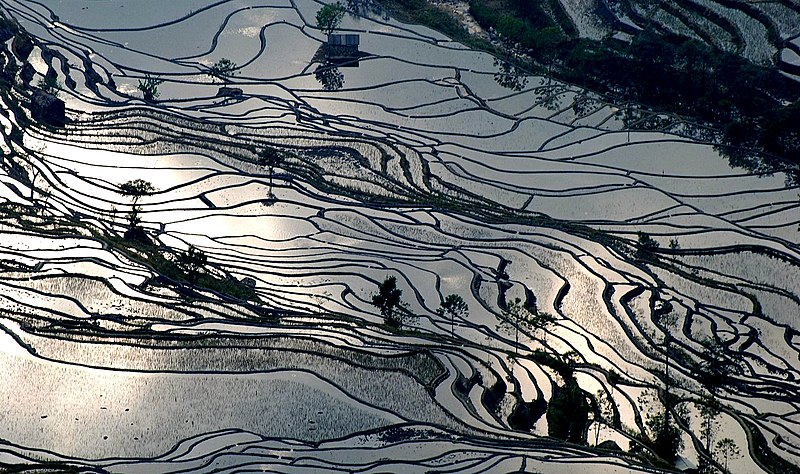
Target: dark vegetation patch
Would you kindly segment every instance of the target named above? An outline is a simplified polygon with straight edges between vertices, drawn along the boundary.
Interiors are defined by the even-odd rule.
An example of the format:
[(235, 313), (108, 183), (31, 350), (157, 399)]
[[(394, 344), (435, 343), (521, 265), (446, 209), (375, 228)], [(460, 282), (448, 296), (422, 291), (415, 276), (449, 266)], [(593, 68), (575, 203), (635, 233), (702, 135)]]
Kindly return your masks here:
[(153, 245), (136, 238), (126, 238), (106, 233), (82, 221), (76, 217), (59, 217), (46, 214), (40, 208), (3, 202), (0, 206), (0, 222), (5, 221), (10, 225), (25, 231), (34, 232), (38, 235), (61, 236), (81, 236), (95, 239), (124, 254), (133, 260), (144, 264), (160, 276), (148, 283), (166, 286), (172, 286), (189, 298), (203, 299), (203, 296), (193, 288), (212, 290), (224, 298), (232, 298), (242, 302), (259, 300), (254, 288), (235, 278), (220, 268), (209, 271), (200, 272), (194, 277), (178, 263), (177, 252), (167, 247)]
[(190, 298), (202, 298), (194, 289), (207, 289), (219, 294), (244, 301), (259, 301), (254, 288), (237, 279), (221, 269), (214, 271), (200, 271), (194, 272), (180, 264), (180, 256), (173, 249), (152, 245), (130, 235), (126, 238), (121, 238), (117, 236), (95, 233), (95, 237), (110, 244), (114, 248), (120, 250), (129, 257), (146, 265), (160, 275), (153, 283), (165, 286), (177, 286), (179, 292)]
[(590, 408), (589, 395), (580, 388), (574, 377), (568, 377), (563, 386), (554, 385), (552, 397), (547, 408), (546, 418), (548, 423), (548, 434), (553, 437), (580, 444), (586, 444), (586, 431), (589, 424), (589, 414)]
[[(471, 46), (490, 51), (533, 71), (545, 69), (558, 78), (603, 94), (608, 101), (622, 106), (634, 101), (647, 108), (678, 115), (686, 120), (713, 127), (722, 153), (730, 160), (731, 165), (757, 172), (767, 172), (793, 165), (794, 170), (790, 171), (789, 184), (799, 184), (800, 146), (800, 84), (782, 75), (777, 68), (757, 65), (733, 53), (653, 27), (644, 31), (632, 30), (632, 40), (627, 42), (612, 38), (599, 41), (577, 37), (577, 31), (557, 0), (469, 0), (470, 12), (483, 29), (496, 31), (505, 42), (505, 46), (496, 47), (485, 41), (474, 39), (446, 12), (422, 0), (387, 0), (387, 5), (399, 19), (429, 26)], [(510, 54), (512, 50), (526, 55)]]
[(487, 50), (492, 48), (490, 42), (471, 36), (452, 15), (443, 9), (424, 0), (384, 0), (384, 4), (396, 19), (404, 22), (422, 25), (441, 32), (458, 41), (476, 48)]
[(770, 447), (769, 443), (762, 433), (756, 426), (749, 422), (745, 421), (744, 424), (751, 436), (750, 439), (753, 444), (751, 452), (760, 465), (770, 472), (784, 474), (800, 474), (800, 467), (793, 464), (774, 454)]
[(65, 463), (54, 462), (52, 463), (12, 464), (0, 463), (0, 472), (11, 474), (11, 473), (48, 474), (75, 474), (87, 472), (106, 473), (104, 469), (94, 468), (89, 472), (86, 467), (79, 467), (71, 466)]
[[(32, 333), (65, 341), (92, 345), (102, 349), (102, 354), (115, 353), (117, 347), (124, 346), (126, 355), (120, 355), (118, 359), (126, 361), (122, 368), (137, 370), (171, 371), (176, 363), (184, 371), (208, 371), (229, 373), (259, 371), (278, 369), (310, 369), (305, 364), (330, 360), (350, 366), (371, 370), (403, 373), (413, 378), (423, 386), (432, 389), (447, 375), (447, 370), (428, 350), (412, 348), (406, 351), (399, 350), (395, 353), (376, 354), (353, 347), (337, 346), (328, 342), (300, 336), (255, 336), (239, 335), (232, 337), (186, 334), (154, 334), (146, 338), (133, 334), (117, 334), (105, 335), (76, 332), (64, 332), (48, 333), (53, 328), (35, 329)], [(139, 348), (145, 354), (164, 354), (153, 359), (146, 357), (130, 357)], [(48, 348), (38, 349), (37, 354), (48, 355)], [(76, 361), (92, 365), (93, 359)], [(229, 354), (235, 351), (237, 355), (232, 359)], [(32, 342), (33, 350), (37, 349), (36, 344)]]

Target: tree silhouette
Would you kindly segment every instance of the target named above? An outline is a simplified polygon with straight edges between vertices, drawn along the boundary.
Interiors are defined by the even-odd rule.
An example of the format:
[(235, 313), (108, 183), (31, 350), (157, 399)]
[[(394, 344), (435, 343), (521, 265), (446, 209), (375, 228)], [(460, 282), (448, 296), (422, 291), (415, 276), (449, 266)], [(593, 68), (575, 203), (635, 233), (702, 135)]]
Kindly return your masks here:
[(449, 294), (441, 304), (439, 309), (437, 310), (437, 314), (441, 317), (449, 316), (451, 321), (451, 337), (454, 333), (454, 319), (458, 317), (462, 319), (468, 317), (469, 309), (467, 304), (462, 297), (456, 294)]
[(713, 438), (716, 433), (718, 424), (716, 419), (720, 412), (719, 404), (715, 398), (709, 398), (700, 405), (701, 423), (701, 437), (705, 444), (706, 450), (710, 452)]
[(667, 402), (664, 407), (664, 411), (651, 416), (648, 420), (648, 425), (654, 433), (653, 450), (659, 457), (672, 464), (676, 461), (678, 453), (683, 446), (683, 442), (681, 436), (681, 432), (677, 425), (672, 421), (670, 415), (672, 402)]
[(637, 237), (637, 250), (635, 256), (642, 260), (654, 260), (657, 258), (654, 252), (656, 252), (660, 246), (650, 235), (644, 232), (638, 232)]
[(528, 76), (524, 72), (519, 70), (510, 62), (506, 60), (495, 58), (494, 61), (494, 66), (498, 68), (498, 71), (493, 76), (495, 81), (502, 87), (515, 91), (522, 91), (528, 82)]
[(396, 277), (392, 276), (388, 276), (382, 283), (378, 285), (378, 292), (372, 295), (372, 304), (380, 309), (381, 314), (385, 319), (386, 323), (391, 326), (398, 327), (401, 325), (400, 317), (396, 315), (396, 310), (400, 303), (402, 294), (402, 290), (398, 289), (396, 283)]
[(238, 65), (230, 59), (223, 57), (209, 68), (208, 75), (214, 78), (224, 80), (237, 74), (238, 72)]
[(48, 74), (44, 78), (40, 79), (37, 85), (44, 92), (52, 95), (58, 97), (62, 89), (62, 85), (58, 80), (57, 76)]
[(596, 392), (595, 399), (596, 404), (594, 416), (595, 432), (595, 446), (597, 446), (599, 441), (599, 434), (601, 425), (611, 426), (614, 418), (615, 404), (613, 400), (605, 389), (601, 389)]
[(520, 298), (516, 298), (515, 300), (507, 304), (506, 308), (502, 310), (503, 316), (514, 326), (515, 336), (515, 354), (518, 355), (519, 331), (519, 327), (524, 319), (524, 314), (526, 311), (523, 306)]
[(564, 381), (564, 386), (553, 385), (553, 395), (548, 404), (546, 415), (548, 426), (548, 435), (557, 438), (580, 444), (586, 444), (586, 428), (588, 421), (588, 414), (590, 410), (590, 405), (587, 399), (589, 395), (581, 389), (575, 378), (570, 374)]
[[(660, 391), (653, 396), (648, 392), (643, 392), (637, 400), (641, 407), (647, 407), (647, 413), (646, 424), (652, 435), (643, 432), (646, 441), (656, 455), (671, 464), (675, 462), (679, 452), (684, 447), (680, 429), (674, 420), (673, 412), (680, 414), (685, 413), (684, 409), (677, 405), (675, 397)], [(660, 406), (654, 403), (660, 402)]]
[(538, 97), (536, 104), (546, 108), (551, 111), (556, 111), (562, 107), (561, 100), (563, 95), (569, 92), (569, 90), (566, 86), (559, 84), (550, 84), (549, 83), (534, 88), (533, 91)]
[(728, 466), (730, 459), (735, 459), (740, 457), (740, 451), (734, 440), (730, 438), (724, 438), (716, 443), (716, 452), (723, 457), (723, 465), (725, 473), (729, 473)]
[[(717, 418), (720, 413), (720, 405), (716, 398), (712, 393), (712, 397), (704, 398), (699, 405), (699, 409), (701, 418), (700, 431), (700, 437), (704, 444), (706, 452), (711, 456), (711, 452), (713, 439), (717, 432), (719, 424)], [(706, 470), (710, 468), (708, 460), (702, 457), (699, 458), (701, 472), (707, 472)]]
[(142, 210), (138, 205), (139, 200), (144, 196), (152, 194), (157, 191), (150, 182), (140, 179), (134, 179), (118, 185), (118, 192), (123, 196), (131, 198), (132, 202), (131, 211), (129, 214), (129, 225), (130, 229), (134, 229), (141, 221), (139, 214)]
[(260, 166), (264, 166), (268, 167), (269, 173), (269, 198), (273, 198), (273, 182), (274, 168), (282, 164), (285, 159), (285, 155), (277, 149), (270, 147), (265, 147), (258, 153), (257, 162)]
[(205, 266), (207, 262), (207, 256), (202, 250), (190, 245), (188, 249), (185, 253), (181, 253), (178, 257), (178, 264), (186, 273), (190, 284), (194, 285), (200, 272)]
[(555, 321), (555, 317), (549, 313), (536, 311), (532, 312), (528, 310), (522, 302), (520, 298), (516, 298), (512, 302), (508, 303), (506, 308), (502, 310), (503, 316), (514, 326), (515, 336), (515, 354), (518, 355), (519, 337), (519, 330), (520, 326), (525, 326), (535, 331), (544, 330)]
[(710, 392), (714, 393), (722, 387), (731, 383), (730, 375), (740, 368), (737, 364), (726, 352), (725, 346), (716, 338), (702, 341), (704, 348), (698, 370), (701, 382)]
[(385, 20), (389, 20), (388, 12), (378, 0), (346, 0), (347, 8), (348, 11), (355, 15), (365, 17), (370, 14), (374, 14), (379, 16)]
[(137, 88), (143, 95), (143, 99), (147, 102), (154, 102), (160, 95), (158, 87), (163, 81), (162, 79), (152, 76), (149, 74), (145, 74), (144, 80), (139, 80), (138, 83)]
[(665, 366), (664, 389), (664, 396), (667, 403), (665, 403), (665, 410), (663, 414), (665, 424), (670, 425), (670, 414), (669, 405), (672, 398), (671, 392), (674, 384), (670, 374), (670, 359), (671, 351), (672, 333), (675, 329), (677, 324), (678, 318), (677, 314), (670, 312), (671, 304), (667, 302), (665, 306), (661, 308), (662, 313), (659, 318), (659, 322), (663, 325), (664, 335)]

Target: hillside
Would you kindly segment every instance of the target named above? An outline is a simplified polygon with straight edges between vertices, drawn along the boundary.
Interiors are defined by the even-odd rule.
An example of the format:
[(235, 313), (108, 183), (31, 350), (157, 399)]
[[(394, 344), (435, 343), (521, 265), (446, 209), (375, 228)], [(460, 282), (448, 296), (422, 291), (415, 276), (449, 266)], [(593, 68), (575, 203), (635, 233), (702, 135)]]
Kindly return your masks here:
[(453, 472), (626, 473), (665, 472), (797, 473), (800, 465), (797, 381), (800, 377), (800, 258), (798, 185), (787, 171), (733, 167), (708, 127), (632, 103), (625, 109), (598, 91), (525, 69), (427, 28), (369, 12), (344, 15), (334, 31), (358, 35), (358, 53), (328, 48), (315, 20), (324, 4), (312, 1), (5, 0), (0, 6), (0, 152), (0, 402), (0, 469), (63, 472)]
[[(800, 138), (795, 124), (800, 123), (800, 36), (800, 6), (791, 0), (768, 2), (682, 0), (678, 2), (643, 0), (472, 0), (467, 3), (450, 1), (427, 3), (422, 0), (390, 0), (385, 3), (392, 12), (409, 21), (423, 23), (478, 48), (493, 51), (510, 64), (529, 70), (538, 70), (602, 94), (605, 100), (618, 106), (630, 127), (647, 130), (668, 130), (715, 143), (734, 165), (754, 171), (789, 170), (796, 182), (800, 163)], [(351, 0), (350, 5), (361, 5), (357, 0)]]

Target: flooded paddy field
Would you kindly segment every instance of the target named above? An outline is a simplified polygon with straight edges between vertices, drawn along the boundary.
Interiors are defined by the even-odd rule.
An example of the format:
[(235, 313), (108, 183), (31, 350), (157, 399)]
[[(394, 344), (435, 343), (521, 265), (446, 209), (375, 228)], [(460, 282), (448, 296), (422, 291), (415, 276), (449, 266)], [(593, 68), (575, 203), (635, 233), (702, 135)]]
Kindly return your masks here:
[[(334, 67), (319, 58), (325, 36), (314, 25), (321, 3), (308, 1), (3, 1), (0, 11), (30, 34), (33, 50), (23, 59), (11, 38), (0, 44), (5, 64), (29, 65), (30, 84), (56, 76), (69, 121), (62, 127), (43, 126), (28, 118), (24, 86), (3, 93), (0, 244), (0, 464), (54, 463), (113, 472), (240, 472), (250, 470), (344, 472), (640, 472), (663, 468), (648, 453), (655, 418), (668, 404), (683, 442), (675, 466), (686, 469), (710, 462), (736, 473), (790, 472), (800, 463), (800, 299), (800, 189), (780, 170), (757, 172), (732, 167), (713, 145), (665, 130), (641, 132), (595, 94), (551, 79), (507, 72), (490, 54), (473, 51), (434, 31), (388, 19), (345, 15), (340, 31), (361, 35), (358, 62)], [(550, 407), (572, 382), (589, 407), (574, 444), (555, 442)], [(388, 276), (402, 292), (402, 326), (388, 324), (372, 298)], [(135, 199), (120, 192), (120, 184), (138, 179), (154, 187)], [(207, 73), (223, 57), (237, 63), (237, 74), (220, 78)], [(455, 316), (437, 310), (454, 293), (470, 308)], [(148, 78), (159, 78), (158, 96), (145, 102), (137, 86)], [(743, 38), (752, 56), (767, 54), (756, 29)], [(712, 401), (717, 410), (710, 435), (704, 433), (702, 412)], [(180, 265), (192, 249), (206, 258), (192, 273)], [(712, 448), (724, 438), (736, 443), (737, 457)], [(745, 20), (706, 1), (737, 26)], [(550, 324), (532, 324), (542, 313), (552, 317)], [(263, 150), (271, 150), (281, 158), (267, 163)], [(139, 227), (145, 238), (130, 238), (130, 228)], [(778, 3), (754, 7), (777, 12)]]

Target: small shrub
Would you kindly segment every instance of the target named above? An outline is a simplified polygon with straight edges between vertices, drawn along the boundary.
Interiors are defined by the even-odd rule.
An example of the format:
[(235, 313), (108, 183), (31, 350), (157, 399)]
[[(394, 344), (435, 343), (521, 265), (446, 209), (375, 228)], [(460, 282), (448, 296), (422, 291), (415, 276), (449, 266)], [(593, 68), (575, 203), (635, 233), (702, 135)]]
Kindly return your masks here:
[(144, 80), (139, 80), (137, 88), (143, 95), (143, 99), (147, 102), (153, 102), (161, 95), (158, 87), (163, 81), (162, 79), (154, 77), (146, 73)]
[(230, 59), (226, 58), (222, 58), (209, 68), (208, 75), (212, 77), (221, 79), (228, 78), (234, 76), (238, 73), (238, 65)]
[(636, 254), (636, 258), (643, 260), (655, 260), (656, 258), (655, 253), (660, 247), (657, 241), (654, 240), (651, 236), (644, 232), (638, 232), (638, 241)]

